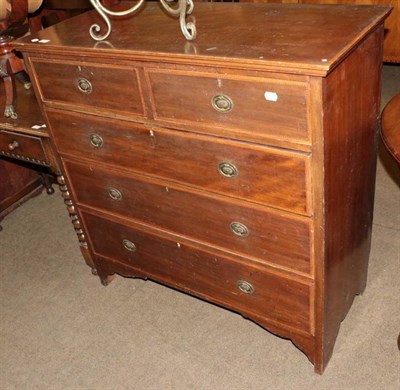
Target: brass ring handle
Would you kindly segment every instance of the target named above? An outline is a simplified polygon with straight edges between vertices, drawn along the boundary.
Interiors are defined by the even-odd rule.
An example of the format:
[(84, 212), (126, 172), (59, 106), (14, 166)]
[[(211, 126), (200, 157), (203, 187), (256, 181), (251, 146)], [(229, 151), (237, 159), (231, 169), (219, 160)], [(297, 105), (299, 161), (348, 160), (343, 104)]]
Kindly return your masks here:
[(233, 102), (231, 98), (228, 96), (223, 94), (219, 94), (212, 97), (211, 102), (213, 108), (217, 111), (222, 113), (226, 113), (232, 110), (233, 106)]
[(238, 175), (238, 171), (235, 165), (231, 163), (227, 162), (222, 162), (218, 165), (218, 169), (219, 173), (225, 177), (229, 178), (233, 178), (237, 176)]
[(123, 239), (122, 243), (125, 249), (129, 251), (134, 252), (136, 251), (136, 245), (131, 241), (127, 239)]
[(122, 198), (122, 194), (118, 189), (114, 188), (109, 188), (108, 191), (109, 197), (114, 200), (121, 200)]
[(104, 141), (103, 141), (102, 137), (97, 134), (91, 134), (90, 137), (90, 141), (91, 145), (95, 148), (100, 148), (104, 145)]
[(238, 280), (237, 283), (237, 288), (242, 292), (248, 294), (252, 294), (256, 291), (255, 290), (252, 284), (244, 280)]
[(90, 94), (93, 90), (92, 83), (91, 85), (90, 81), (85, 78), (80, 78), (77, 83), (78, 89), (83, 93)]
[(19, 145), (18, 141), (14, 140), (8, 145), (8, 149), (11, 151), (15, 151), (14, 150), (19, 147)]
[(240, 237), (246, 237), (250, 234), (249, 230), (246, 225), (243, 224), (239, 222), (232, 222), (230, 225), (231, 231), (236, 235)]

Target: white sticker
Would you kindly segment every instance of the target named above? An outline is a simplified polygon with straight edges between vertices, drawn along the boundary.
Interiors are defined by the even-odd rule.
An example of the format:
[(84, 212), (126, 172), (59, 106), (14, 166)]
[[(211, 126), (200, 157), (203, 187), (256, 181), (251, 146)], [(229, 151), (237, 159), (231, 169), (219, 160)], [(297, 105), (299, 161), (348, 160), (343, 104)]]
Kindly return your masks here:
[(278, 99), (278, 97), (277, 93), (268, 91), (267, 90), (264, 94), (265, 99), (269, 101), (274, 101), (275, 103)]
[(39, 40), (39, 43), (47, 43), (51, 41), (47, 39), (41, 39), (43, 40)]
[(39, 42), (39, 39), (35, 38), (36, 39), (32, 39), (31, 42)]
[(46, 125), (44, 124), (40, 125), (35, 125), (30, 128), (37, 130), (38, 130), (42, 128), (46, 128)]

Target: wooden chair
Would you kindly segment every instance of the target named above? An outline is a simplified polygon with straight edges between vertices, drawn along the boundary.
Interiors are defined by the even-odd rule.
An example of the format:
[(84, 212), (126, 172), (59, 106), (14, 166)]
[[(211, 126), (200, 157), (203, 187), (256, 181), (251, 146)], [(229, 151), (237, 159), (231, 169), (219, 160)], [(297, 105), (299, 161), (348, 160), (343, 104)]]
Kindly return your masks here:
[(40, 29), (48, 27), (68, 18), (93, 8), (89, 0), (43, 0), (43, 4), (37, 12), (29, 17), (29, 25), (30, 31), (35, 32), (40, 30)]
[[(15, 81), (16, 83), (16, 75), (21, 73), (24, 69), (23, 61), (14, 52), (10, 44), (13, 38), (10, 34), (11, 29), (23, 24), (26, 19), (28, 12), (28, 0), (7, 0), (7, 2), (3, 1), (0, 10), (0, 76), (4, 83), (5, 87), (6, 99), (4, 113), (5, 117), (17, 118), (17, 114), (15, 110), (16, 90)], [(25, 76), (21, 78), (27, 88), (30, 88), (29, 79)]]

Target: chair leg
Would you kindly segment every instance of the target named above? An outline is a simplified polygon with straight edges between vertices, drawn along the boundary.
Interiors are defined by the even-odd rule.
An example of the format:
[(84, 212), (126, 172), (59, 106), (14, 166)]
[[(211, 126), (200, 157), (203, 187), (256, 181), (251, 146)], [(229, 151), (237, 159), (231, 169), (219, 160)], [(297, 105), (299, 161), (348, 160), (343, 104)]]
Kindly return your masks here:
[(31, 89), (32, 85), (31, 81), (26, 71), (22, 71), (18, 73), (15, 76), (18, 81), (23, 84), (24, 88), (27, 90)]
[(14, 119), (17, 119), (16, 106), (16, 75), (24, 70), (23, 61), (15, 55), (10, 44), (12, 38), (4, 35), (0, 37), (0, 76), (4, 82), (6, 98), (5, 103), (4, 116)]
[(16, 89), (14, 76), (12, 73), (8, 75), (8, 66), (6, 65), (7, 72), (0, 71), (5, 87), (6, 99), (5, 109), (4, 112), (4, 116), (8, 118), (17, 119), (17, 114), (15, 109), (16, 97)]

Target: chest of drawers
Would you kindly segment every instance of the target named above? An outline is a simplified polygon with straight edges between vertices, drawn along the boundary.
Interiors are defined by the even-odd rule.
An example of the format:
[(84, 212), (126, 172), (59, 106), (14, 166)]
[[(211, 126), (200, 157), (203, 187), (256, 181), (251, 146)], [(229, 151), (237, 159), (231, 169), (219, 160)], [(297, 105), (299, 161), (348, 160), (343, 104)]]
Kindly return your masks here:
[(38, 33), (44, 44), (27, 38), (15, 44), (24, 55), (46, 118), (62, 171), (59, 182), (87, 263), (106, 285), (115, 274), (153, 279), (240, 313), (274, 333), (292, 340), (308, 357), (321, 374), (330, 358), (339, 327), (355, 296), (365, 289), (370, 242), (376, 160), (383, 31), (383, 22), (390, 10), (385, 7), (353, 8), (350, 13), (342, 7), (217, 4), (196, 4), (195, 13), (199, 37), (193, 43), (184, 40), (175, 21), (162, 14), (156, 5), (150, 4), (134, 19), (116, 21), (108, 42), (94, 43), (89, 36), (88, 27), (99, 19), (95, 13), (88, 13)]

